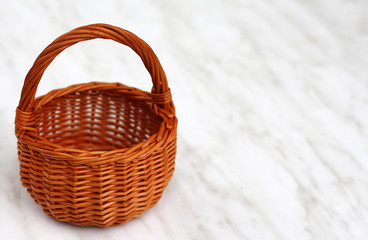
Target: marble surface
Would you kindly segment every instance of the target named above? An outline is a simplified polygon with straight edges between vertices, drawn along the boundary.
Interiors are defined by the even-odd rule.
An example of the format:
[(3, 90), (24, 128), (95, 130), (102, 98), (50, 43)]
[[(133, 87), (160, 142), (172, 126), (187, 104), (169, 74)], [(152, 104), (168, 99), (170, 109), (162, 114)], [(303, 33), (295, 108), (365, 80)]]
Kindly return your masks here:
[[(364, 0), (298, 0), (273, 1), (269, 0), (194, 1), (67, 1), (1, 0), (0, 5), (0, 133), (0, 239), (245, 239), (286, 239), (295, 240), (324, 239), (368, 239), (368, 2)], [(176, 171), (160, 202), (141, 217), (122, 225), (105, 229), (78, 227), (52, 220), (32, 200), (20, 183), (13, 121), (24, 77), (37, 56), (47, 44), (61, 34), (76, 27), (97, 22), (109, 23), (131, 30), (149, 43), (158, 55), (166, 71), (173, 94), (179, 120)], [(38, 94), (44, 94), (52, 89), (80, 82), (99, 81), (118, 81), (147, 90), (151, 88), (149, 76), (139, 59), (133, 52), (110, 41), (96, 40), (72, 47), (59, 56), (46, 72), (40, 84)]]

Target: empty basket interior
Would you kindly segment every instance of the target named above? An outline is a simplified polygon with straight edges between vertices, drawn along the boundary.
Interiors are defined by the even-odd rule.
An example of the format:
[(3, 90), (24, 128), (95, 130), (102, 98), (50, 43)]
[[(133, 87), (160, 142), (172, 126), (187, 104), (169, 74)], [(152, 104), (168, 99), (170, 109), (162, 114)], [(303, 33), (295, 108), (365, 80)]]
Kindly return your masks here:
[(43, 106), (35, 112), (36, 128), (38, 129), (39, 135), (51, 142), (66, 148), (71, 148), (85, 150), (110, 150), (128, 148), (148, 139), (151, 136), (159, 131), (162, 119), (153, 113), (146, 102), (130, 98), (121, 93), (106, 91), (91, 90), (87, 91), (71, 93), (62, 97), (54, 99)]

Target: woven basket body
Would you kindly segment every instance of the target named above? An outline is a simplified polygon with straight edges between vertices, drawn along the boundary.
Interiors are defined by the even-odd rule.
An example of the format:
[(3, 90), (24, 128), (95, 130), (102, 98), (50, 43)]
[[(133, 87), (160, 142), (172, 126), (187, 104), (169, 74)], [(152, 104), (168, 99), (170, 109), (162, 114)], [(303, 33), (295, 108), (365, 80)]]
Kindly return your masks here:
[[(51, 218), (77, 225), (104, 227), (123, 223), (137, 217), (157, 203), (173, 174), (176, 149), (176, 133), (177, 121), (174, 107), (164, 72), (156, 56), (146, 43), (133, 34), (125, 30), (105, 24), (96, 24), (78, 28), (59, 37), (46, 48), (36, 60), (26, 77), (19, 105), (16, 112), (15, 130), (18, 141), (18, 153), (20, 164), (21, 181), (32, 197)], [(74, 85), (63, 89), (58, 89), (35, 99), (36, 90), (43, 73), (47, 67), (58, 54), (68, 47), (78, 42), (96, 38), (110, 39), (131, 47), (141, 58), (152, 78), (153, 86), (151, 93), (117, 83), (91, 83)]]

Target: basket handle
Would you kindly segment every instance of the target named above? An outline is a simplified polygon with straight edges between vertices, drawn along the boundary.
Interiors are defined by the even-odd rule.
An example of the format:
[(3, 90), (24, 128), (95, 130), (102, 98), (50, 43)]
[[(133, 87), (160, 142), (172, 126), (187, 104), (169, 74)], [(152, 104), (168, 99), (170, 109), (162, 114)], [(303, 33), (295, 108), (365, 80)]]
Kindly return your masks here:
[(94, 24), (90, 25), (84, 26), (75, 29), (60, 36), (44, 49), (42, 53), (38, 56), (29, 72), (26, 76), (24, 84), (22, 89), (21, 96), (18, 108), (22, 111), (26, 111), (26, 109), (33, 109), (37, 87), (43, 74), (46, 69), (57, 55), (67, 48), (79, 42), (98, 38), (105, 39), (110, 39), (125, 45), (129, 47), (139, 55), (151, 76), (153, 84), (152, 93), (151, 95), (153, 104), (161, 105), (167, 110), (171, 102), (171, 96), (165, 73), (156, 55), (148, 44), (134, 34), (124, 29), (106, 24)]

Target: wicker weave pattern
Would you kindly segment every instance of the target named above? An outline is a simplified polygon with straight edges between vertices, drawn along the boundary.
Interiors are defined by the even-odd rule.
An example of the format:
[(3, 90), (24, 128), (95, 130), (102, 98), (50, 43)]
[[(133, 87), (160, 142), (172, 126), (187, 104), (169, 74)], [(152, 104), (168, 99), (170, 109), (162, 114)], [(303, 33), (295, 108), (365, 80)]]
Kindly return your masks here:
[[(21, 180), (34, 200), (41, 205), (45, 213), (58, 220), (77, 225), (103, 227), (120, 224), (138, 216), (157, 203), (173, 174), (176, 150), (176, 133), (177, 121), (174, 107), (164, 72), (156, 56), (146, 43), (133, 34), (125, 30), (105, 24), (95, 24), (78, 28), (59, 37), (42, 52), (27, 75), (24, 83), (15, 121)], [(96, 38), (110, 39), (131, 47), (141, 58), (152, 78), (153, 84), (152, 93), (147, 92), (118, 83), (90, 83), (73, 85), (63, 89), (58, 89), (35, 99), (37, 86), (46, 68), (58, 54), (68, 47), (78, 42)]]

